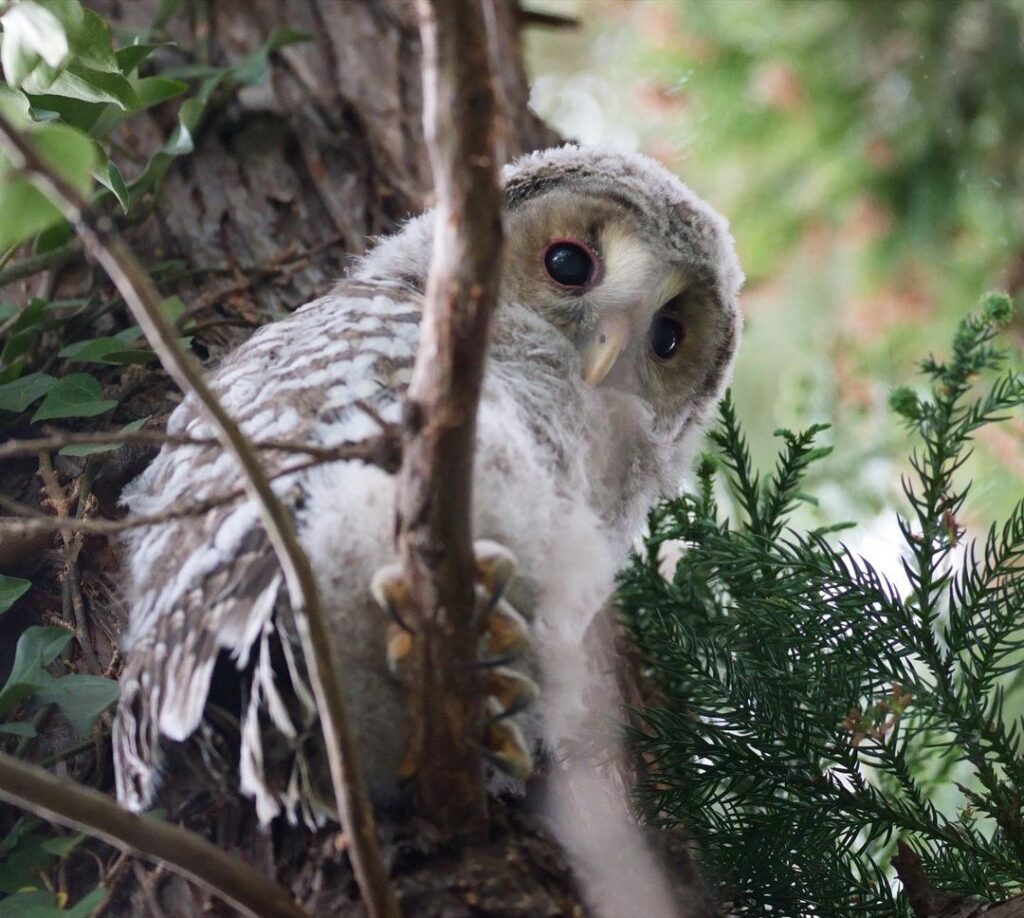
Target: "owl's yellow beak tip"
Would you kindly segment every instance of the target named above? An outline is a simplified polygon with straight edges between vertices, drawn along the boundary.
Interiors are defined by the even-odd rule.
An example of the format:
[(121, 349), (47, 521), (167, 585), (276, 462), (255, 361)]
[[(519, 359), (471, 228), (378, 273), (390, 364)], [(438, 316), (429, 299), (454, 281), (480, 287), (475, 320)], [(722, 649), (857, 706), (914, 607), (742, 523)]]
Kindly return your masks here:
[(605, 378), (616, 362), (627, 344), (629, 335), (629, 322), (624, 314), (615, 313), (603, 317), (586, 345), (582, 348), (582, 378), (589, 385), (596, 386)]

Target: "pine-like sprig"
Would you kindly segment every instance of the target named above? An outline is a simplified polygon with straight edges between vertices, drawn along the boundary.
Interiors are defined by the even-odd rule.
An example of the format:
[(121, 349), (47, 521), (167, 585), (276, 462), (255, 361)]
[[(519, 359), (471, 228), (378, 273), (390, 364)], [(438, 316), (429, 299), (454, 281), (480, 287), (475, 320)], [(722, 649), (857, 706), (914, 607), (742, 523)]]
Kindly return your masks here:
[[(1024, 377), (1005, 370), (1006, 356), (993, 342), (1010, 312), (1008, 297), (991, 293), (957, 331), (949, 361), (923, 361), (924, 388), (895, 390), (890, 403), (911, 429), (915, 444), (903, 488), (910, 513), (899, 518), (909, 589), (902, 594), (864, 560), (834, 540), (832, 530), (798, 531), (786, 527), (809, 465), (829, 451), (814, 444), (822, 426), (797, 434), (779, 431), (784, 443), (772, 475), (758, 476), (728, 396), (711, 439), (718, 452), (699, 463), (696, 492), (662, 504), (650, 513), (648, 539), (620, 577), (620, 604), (666, 703), (645, 713), (635, 743), (648, 764), (639, 798), (652, 823), (684, 826), (701, 847), (706, 867), (737, 915), (782, 916), (909, 915), (905, 899), (892, 881), (887, 860), (897, 837), (916, 848), (937, 888), (1002, 899), (1024, 888), (1024, 723), (1007, 715), (1006, 701), (1024, 680), (1024, 500), (1013, 509), (1006, 523), (953, 558), (964, 536), (958, 520), (969, 486), (957, 480), (977, 430), (1024, 406)], [(721, 473), (734, 498), (740, 519), (725, 520), (714, 496), (714, 481)], [(963, 807), (951, 815), (936, 805), (937, 794), (956, 782)], [(683, 553), (670, 578), (663, 575), (667, 550)]]

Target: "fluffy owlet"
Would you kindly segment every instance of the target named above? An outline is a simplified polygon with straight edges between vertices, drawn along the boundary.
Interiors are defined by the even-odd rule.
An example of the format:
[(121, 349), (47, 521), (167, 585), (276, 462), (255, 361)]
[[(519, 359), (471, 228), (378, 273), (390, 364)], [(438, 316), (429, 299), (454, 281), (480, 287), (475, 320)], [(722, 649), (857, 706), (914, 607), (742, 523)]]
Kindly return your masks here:
[[(678, 489), (695, 439), (727, 382), (738, 339), (737, 293), (742, 279), (726, 222), (665, 169), (643, 156), (567, 146), (527, 156), (505, 169), (504, 219), (507, 251), (478, 419), (474, 518), (481, 577), (496, 600), (480, 653), (517, 661), (494, 670), (499, 687), (487, 706), (493, 761), (520, 778), (543, 732), (546, 673), (535, 661), (548, 644), (575, 645), (605, 597), (653, 501)], [(211, 730), (234, 732), (239, 761), (226, 764), (265, 822), (280, 813), (318, 823), (330, 810), (330, 797), (315, 711), (279, 567), (251, 502), (240, 499), (204, 514), (136, 531), (127, 545), (132, 609), (115, 735), (118, 795), (132, 809), (152, 804), (170, 747)], [(334, 445), (376, 434), (377, 423), (361, 404), (396, 422), (413, 363), (432, 243), (433, 215), (427, 212), (378, 244), (331, 293), (256, 333), (215, 369), (210, 383), (251, 439)], [(275, 489), (293, 513), (303, 545), (311, 558), (345, 665), (343, 676), (363, 772), (374, 793), (396, 786), (407, 734), (407, 699), (393, 617), (380, 607), (393, 601), (393, 479), (374, 465), (339, 461), (289, 473), (295, 455), (263, 452)], [(151, 513), (236, 490), (241, 482), (235, 459), (214, 446), (167, 446), (124, 496), (133, 513)], [(198, 438), (213, 436), (194, 398), (188, 396), (169, 419), (168, 433)], [(591, 570), (588, 595), (566, 596), (566, 574), (582, 566)], [(230, 685), (228, 710), (207, 707), (213, 680)]]

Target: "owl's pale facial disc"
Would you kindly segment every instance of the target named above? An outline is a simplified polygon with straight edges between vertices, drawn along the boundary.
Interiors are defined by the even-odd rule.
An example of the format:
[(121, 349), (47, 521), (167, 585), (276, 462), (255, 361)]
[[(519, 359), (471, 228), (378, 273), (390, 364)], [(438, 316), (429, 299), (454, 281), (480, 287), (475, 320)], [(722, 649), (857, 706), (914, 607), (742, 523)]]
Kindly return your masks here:
[(579, 350), (581, 375), (589, 384), (613, 388), (642, 398), (666, 428), (671, 428), (699, 387), (714, 347), (721, 316), (699, 271), (682, 259), (677, 250), (657, 238), (634, 210), (608, 197), (583, 195), (568, 189), (554, 189), (510, 211), (507, 223), (508, 252), (504, 276), (503, 298), (528, 305), (562, 331)]

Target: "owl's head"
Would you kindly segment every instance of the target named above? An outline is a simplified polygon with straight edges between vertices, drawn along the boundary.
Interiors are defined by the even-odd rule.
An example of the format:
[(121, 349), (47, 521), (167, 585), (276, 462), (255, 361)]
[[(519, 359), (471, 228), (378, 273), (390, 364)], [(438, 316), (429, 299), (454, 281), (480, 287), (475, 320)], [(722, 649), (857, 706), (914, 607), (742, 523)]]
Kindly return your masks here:
[[(565, 335), (579, 351), (582, 376), (591, 385), (616, 389), (638, 397), (647, 405), (659, 430), (673, 437), (705, 417), (725, 386), (739, 337), (740, 323), (737, 295), (743, 279), (726, 221), (662, 166), (644, 155), (570, 146), (531, 154), (504, 168), (506, 249), (501, 300), (520, 304), (536, 312)], [(381, 279), (394, 276), (400, 254), (402, 279), (423, 290), (429, 265), (430, 215), (410, 223), (396, 239), (383, 243), (365, 259), (358, 274)]]

